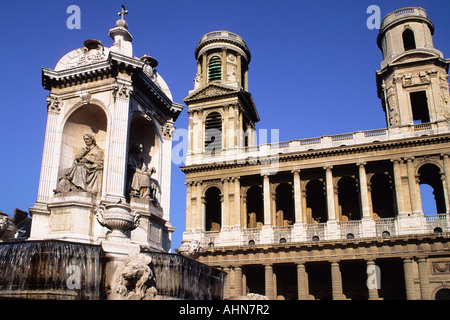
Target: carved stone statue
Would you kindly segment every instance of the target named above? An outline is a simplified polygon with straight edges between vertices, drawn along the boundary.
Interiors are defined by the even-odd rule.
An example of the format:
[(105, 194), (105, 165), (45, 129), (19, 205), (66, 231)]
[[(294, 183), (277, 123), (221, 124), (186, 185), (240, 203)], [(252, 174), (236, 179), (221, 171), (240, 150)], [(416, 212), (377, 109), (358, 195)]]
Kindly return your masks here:
[(138, 253), (127, 257), (123, 264), (117, 268), (112, 278), (111, 285), (111, 290), (108, 299), (113, 300), (150, 300), (155, 299), (157, 293), (155, 276), (150, 266), (152, 260), (150, 256)]
[(155, 180), (151, 178), (156, 171), (157, 170), (153, 167), (149, 170), (144, 162), (142, 157), (139, 157), (143, 150), (143, 146), (139, 143), (135, 143), (130, 149), (128, 159), (129, 194), (131, 198), (135, 198), (150, 199), (155, 205), (156, 201), (156, 195), (158, 186)]
[(90, 134), (85, 134), (83, 137), (86, 147), (81, 150), (76, 154), (72, 167), (65, 170), (63, 174), (59, 179), (58, 185), (54, 192), (56, 193), (72, 191), (79, 191), (90, 192), (96, 194), (100, 189), (102, 177), (104, 156), (104, 152), (96, 143), (94, 136)]

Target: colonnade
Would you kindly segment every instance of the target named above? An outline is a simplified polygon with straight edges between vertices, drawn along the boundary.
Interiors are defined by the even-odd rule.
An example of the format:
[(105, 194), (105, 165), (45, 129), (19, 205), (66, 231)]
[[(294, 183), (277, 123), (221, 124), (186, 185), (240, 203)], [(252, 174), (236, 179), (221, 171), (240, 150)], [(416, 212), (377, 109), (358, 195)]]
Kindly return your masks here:
[[(406, 257), (401, 259), (403, 264), (402, 269), (404, 277), (403, 282), (405, 286), (404, 292), (406, 300), (428, 300), (433, 299), (431, 289), (429, 278), (428, 261), (427, 257), (414, 258)], [(245, 265), (240, 265), (222, 268), (228, 275), (224, 291), (224, 298), (244, 296), (249, 293), (246, 280)], [(366, 267), (366, 283), (361, 285), (367, 289), (366, 295), (369, 300), (377, 300), (385, 298), (379, 294), (382, 285), (380, 280), (383, 276), (383, 272), (388, 272), (381, 269), (377, 268), (377, 259), (368, 259), (364, 260)], [(300, 261), (295, 264), (296, 272), (297, 300), (309, 300), (318, 298), (310, 294), (310, 277), (308, 273), (309, 262)], [(334, 300), (347, 300), (344, 290), (344, 280), (341, 271), (341, 264), (343, 261), (336, 260), (326, 261), (328, 263), (331, 281), (331, 298)], [(264, 270), (264, 277), (259, 281), (264, 282), (264, 292), (258, 292), (273, 300), (278, 299), (277, 289), (278, 285), (276, 272), (274, 270), (278, 264), (269, 263), (260, 265)], [(415, 279), (415, 273), (418, 274), (418, 279)], [(413, 270), (417, 267), (417, 272)], [(292, 278), (292, 283), (296, 280)]]
[[(247, 228), (247, 196), (246, 192), (251, 185), (248, 181), (251, 173), (245, 176), (243, 172), (240, 176), (233, 176), (225, 179), (187, 181), (187, 213), (186, 230), (211, 231), (205, 224), (206, 220), (208, 200), (205, 192), (211, 188), (217, 188), (220, 195), (220, 202), (217, 206), (220, 211), (220, 221), (216, 221), (222, 230), (229, 228)], [(443, 154), (434, 157), (431, 161), (413, 157), (390, 160), (391, 166), (386, 160), (381, 173), (388, 174), (394, 208), (393, 216), (415, 215), (422, 214), (422, 205), (419, 184), (423, 183), (418, 169), (424, 164), (432, 164), (440, 175), (437, 179), (442, 180), (443, 201), (447, 212), (450, 207), (450, 162), (449, 155)], [(350, 174), (354, 179), (359, 199), (359, 220), (374, 218), (373, 211), (371, 183), (370, 179), (375, 173), (366, 173), (368, 164), (362, 160), (354, 164), (345, 165)], [(290, 170), (291, 177), (285, 181), (292, 187), (294, 208), (292, 224), (298, 224), (311, 223), (311, 218), (306, 217), (308, 209), (306, 187), (311, 178), (304, 178), (303, 175), (308, 176), (310, 171), (316, 167), (306, 169), (294, 169)], [(326, 221), (320, 222), (332, 222), (341, 220), (338, 195), (338, 180), (344, 176), (334, 174), (336, 166), (326, 165), (323, 169), (323, 175), (317, 179), (324, 183), (326, 202)], [(289, 172), (281, 171), (274, 175), (262, 174), (258, 185), (262, 190), (264, 226), (276, 226), (276, 196), (274, 192), (274, 181), (282, 174), (285, 178)], [(253, 173), (251, 177), (254, 186), (257, 179)], [(358, 167), (351, 170), (353, 165)]]

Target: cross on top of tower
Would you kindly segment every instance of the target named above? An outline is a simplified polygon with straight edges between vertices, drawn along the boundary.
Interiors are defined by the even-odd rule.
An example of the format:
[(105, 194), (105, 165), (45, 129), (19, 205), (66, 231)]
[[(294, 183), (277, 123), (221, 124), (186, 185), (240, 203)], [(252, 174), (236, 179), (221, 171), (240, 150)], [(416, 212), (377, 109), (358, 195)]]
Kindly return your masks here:
[(121, 16), (121, 20), (124, 20), (124, 15), (129, 13), (128, 12), (127, 10), (126, 10), (124, 5), (122, 5), (122, 8), (120, 12), (118, 12), (118, 15)]

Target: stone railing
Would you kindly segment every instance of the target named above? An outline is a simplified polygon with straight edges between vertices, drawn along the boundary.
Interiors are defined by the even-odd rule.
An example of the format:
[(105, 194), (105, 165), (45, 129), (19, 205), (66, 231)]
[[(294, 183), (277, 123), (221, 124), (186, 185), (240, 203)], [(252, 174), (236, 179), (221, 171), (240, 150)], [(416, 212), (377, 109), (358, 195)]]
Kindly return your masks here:
[(356, 241), (364, 239), (375, 238), (383, 239), (401, 236), (442, 233), (450, 233), (450, 214), (439, 214), (437, 215), (407, 216), (376, 219), (369, 219), (365, 222), (362, 220), (340, 221), (320, 223), (294, 225), (266, 228), (251, 228), (243, 229), (230, 238), (229, 236), (224, 236), (223, 239), (229, 239), (234, 238), (236, 241), (227, 240), (229, 244), (221, 243), (220, 233), (230, 231), (225, 231), (203, 232), (203, 238), (201, 242), (201, 246), (205, 247), (224, 247), (231, 246), (274, 245), (307, 242), (314, 243), (318, 241)]
[(231, 148), (223, 150), (220, 153), (213, 156), (203, 152), (195, 153), (188, 153), (186, 156), (186, 165), (199, 164), (226, 163), (243, 162), (256, 163), (258, 159), (269, 159), (276, 161), (280, 155), (292, 153), (315, 151), (323, 149), (347, 146), (354, 146), (379, 142), (386, 142), (404, 139), (441, 134), (450, 132), (450, 127), (447, 121), (435, 123), (412, 124), (407, 126), (387, 129), (386, 128), (325, 136), (274, 143), (238, 148)]
[(381, 30), (390, 24), (394, 21), (398, 19), (406, 17), (413, 16), (421, 17), (427, 19), (428, 17), (426, 12), (424, 9), (415, 7), (406, 7), (408, 8), (403, 8), (395, 11), (389, 14), (383, 19), (381, 24), (380, 27)]

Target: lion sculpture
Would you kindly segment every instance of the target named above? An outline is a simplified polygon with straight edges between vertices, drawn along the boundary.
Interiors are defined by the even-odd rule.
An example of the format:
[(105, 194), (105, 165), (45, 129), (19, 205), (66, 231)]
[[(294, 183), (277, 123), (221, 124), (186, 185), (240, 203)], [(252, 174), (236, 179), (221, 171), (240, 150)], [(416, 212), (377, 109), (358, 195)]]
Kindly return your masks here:
[(155, 285), (156, 285), (156, 279), (152, 269), (150, 267), (152, 260), (150, 256), (143, 254), (134, 254), (127, 257), (125, 261), (117, 268), (113, 276), (111, 284), (111, 290), (108, 299), (113, 300), (150, 300), (155, 299), (157, 292)]

